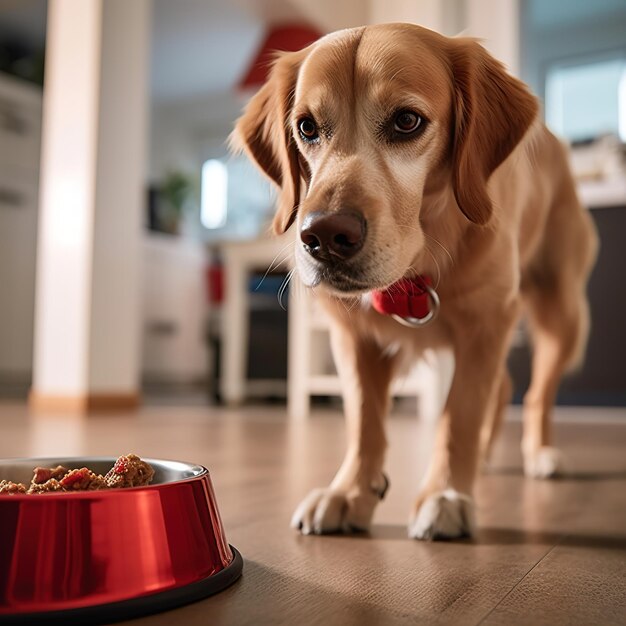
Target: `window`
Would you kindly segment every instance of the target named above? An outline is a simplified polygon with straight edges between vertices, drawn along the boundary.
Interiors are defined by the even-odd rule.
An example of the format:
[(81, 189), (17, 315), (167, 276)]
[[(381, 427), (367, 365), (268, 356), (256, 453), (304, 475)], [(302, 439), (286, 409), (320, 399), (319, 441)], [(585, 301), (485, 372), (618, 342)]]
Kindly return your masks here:
[(216, 229), (224, 227), (227, 221), (228, 207), (228, 172), (226, 166), (222, 161), (215, 159), (209, 159), (202, 165), (201, 188), (201, 221), (204, 227), (208, 229)]
[(614, 58), (606, 60), (575, 65), (554, 66), (548, 70), (546, 81), (546, 122), (553, 131), (569, 141), (577, 141), (595, 138), (607, 134), (619, 135), (622, 141), (626, 141), (626, 58)]
[(245, 155), (218, 158), (210, 158), (203, 163), (201, 168), (200, 219), (206, 241), (217, 239), (241, 240), (255, 238), (267, 230), (274, 212), (275, 195), (268, 180), (257, 169)]

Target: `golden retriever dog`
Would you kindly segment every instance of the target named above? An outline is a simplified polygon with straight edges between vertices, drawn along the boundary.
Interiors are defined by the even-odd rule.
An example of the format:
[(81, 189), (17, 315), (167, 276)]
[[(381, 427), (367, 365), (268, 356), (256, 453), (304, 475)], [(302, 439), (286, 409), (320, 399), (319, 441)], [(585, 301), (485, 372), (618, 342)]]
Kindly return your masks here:
[[(438, 426), (431, 464), (417, 497), (409, 524), (409, 536), (418, 539), (454, 538), (470, 534), (474, 528), (472, 490), (480, 464), (487, 453), (509, 399), (511, 385), (505, 363), (511, 335), (523, 312), (527, 315), (533, 342), (532, 381), (524, 399), (522, 446), (525, 474), (539, 479), (553, 476), (561, 470), (560, 456), (552, 444), (550, 423), (552, 407), (561, 375), (581, 359), (588, 332), (589, 318), (585, 290), (598, 247), (591, 219), (579, 203), (564, 148), (538, 119), (538, 100), (476, 41), (465, 38), (448, 38), (412, 24), (384, 24), (331, 33), (304, 50), (279, 56), (265, 85), (255, 94), (236, 125), (233, 138), (280, 190), (274, 229), (278, 234), (295, 225), (295, 262), (301, 281), (312, 289), (330, 315), (332, 348), (343, 385), (348, 438), (346, 457), (329, 487), (315, 490), (298, 506), (291, 524), (306, 534), (366, 530), (388, 483), (383, 471), (386, 449), (385, 424), (393, 378), (426, 349), (452, 348), (455, 365), (453, 380)], [(394, 297), (420, 298), (421, 314), (393, 313)], [(391, 314), (373, 303), (392, 302)]]

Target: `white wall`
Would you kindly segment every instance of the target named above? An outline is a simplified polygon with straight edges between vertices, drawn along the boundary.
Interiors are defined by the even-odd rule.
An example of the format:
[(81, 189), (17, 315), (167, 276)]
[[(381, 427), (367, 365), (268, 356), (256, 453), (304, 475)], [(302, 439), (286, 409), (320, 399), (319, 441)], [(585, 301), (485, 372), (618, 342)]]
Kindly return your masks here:
[[(149, 184), (157, 187), (168, 173), (178, 171), (183, 172), (193, 180), (196, 186), (196, 202), (199, 202), (201, 166), (204, 160), (211, 157), (224, 157), (227, 153), (225, 139), (230, 131), (230, 116), (239, 108), (230, 93), (210, 97), (195, 98), (177, 103), (153, 104), (151, 115), (151, 127), (149, 157)], [(182, 237), (198, 242), (204, 241), (204, 234), (199, 225), (199, 205), (183, 215), (181, 230)]]
[[(143, 318), (142, 378), (149, 383), (192, 383), (206, 379), (209, 361), (205, 334), (209, 309), (206, 296), (205, 271), (208, 260), (205, 241), (207, 235), (200, 227), (198, 210), (186, 213), (182, 226), (181, 236), (170, 236), (157, 233), (145, 233), (142, 246), (143, 274), (142, 296)], [(151, 121), (149, 183), (156, 185), (171, 171), (181, 171), (194, 178), (199, 186), (201, 166), (205, 159), (225, 157), (228, 153), (225, 141), (242, 106), (242, 99), (229, 91), (225, 93), (190, 98), (174, 103), (153, 103)]]
[[(233, 91), (200, 98), (193, 98), (174, 104), (153, 106), (151, 156), (151, 182), (156, 185), (170, 170), (182, 170), (197, 183), (197, 195), (195, 203), (185, 215), (183, 226), (183, 235), (196, 241), (213, 242), (222, 239), (236, 239), (254, 236), (266, 227), (268, 220), (267, 215), (272, 212), (274, 200), (270, 193), (270, 186), (264, 177), (244, 159), (230, 154), (227, 144), (227, 139), (245, 103), (246, 95)], [(229, 212), (230, 220), (225, 228), (209, 232), (201, 226), (199, 218), (199, 199), (201, 165), (209, 158), (225, 159), (229, 166)]]
[(217, 157), (227, 154), (226, 140), (245, 103), (245, 96), (233, 90), (229, 90), (225, 92), (183, 99), (173, 103), (157, 103), (153, 105), (151, 118), (150, 177), (154, 182), (172, 169), (180, 169), (193, 172), (210, 151)]
[(465, 0), (466, 4), (467, 28), (466, 34), (482, 39), (483, 45), (497, 58), (505, 64), (511, 74), (519, 77), (520, 67), (520, 25), (521, 19), (520, 0), (499, 0), (495, 2), (491, 0)]
[(205, 338), (207, 314), (205, 275), (206, 257), (203, 247), (191, 241), (166, 235), (152, 234), (144, 236), (142, 247), (143, 277), (142, 286), (143, 318), (142, 378), (148, 382), (163, 382), (192, 383), (204, 379), (207, 371), (208, 357)]

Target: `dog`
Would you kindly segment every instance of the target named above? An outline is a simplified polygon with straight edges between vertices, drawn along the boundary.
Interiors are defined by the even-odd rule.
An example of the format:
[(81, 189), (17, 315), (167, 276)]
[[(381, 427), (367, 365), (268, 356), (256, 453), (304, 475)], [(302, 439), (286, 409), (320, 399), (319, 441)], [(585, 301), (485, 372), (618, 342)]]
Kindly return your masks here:
[(295, 225), (295, 262), (301, 281), (313, 290), (331, 319), (331, 343), (343, 389), (348, 441), (345, 458), (329, 487), (311, 492), (296, 510), (291, 524), (305, 534), (367, 530), (388, 484), (383, 469), (386, 450), (385, 425), (392, 379), (426, 350), (452, 349), (455, 366), (453, 380), (438, 426), (431, 463), (410, 516), (409, 536), (418, 539), (455, 538), (472, 534), (475, 526), (472, 490), (479, 467), (488, 453), (512, 391), (505, 361), (511, 337), (522, 314), (527, 316), (533, 342), (532, 379), (524, 400), (522, 453), (527, 477), (549, 478), (562, 471), (561, 458), (551, 439), (551, 412), (561, 375), (581, 361), (590, 325), (585, 289), (598, 246), (592, 220), (577, 198), (564, 147), (538, 119), (538, 100), (473, 38), (448, 38), (414, 24), (384, 24), (344, 30), (326, 36), (301, 51), (279, 55), (264, 86), (255, 94), (234, 127), (233, 139), (280, 190), (273, 228), (279, 234)]

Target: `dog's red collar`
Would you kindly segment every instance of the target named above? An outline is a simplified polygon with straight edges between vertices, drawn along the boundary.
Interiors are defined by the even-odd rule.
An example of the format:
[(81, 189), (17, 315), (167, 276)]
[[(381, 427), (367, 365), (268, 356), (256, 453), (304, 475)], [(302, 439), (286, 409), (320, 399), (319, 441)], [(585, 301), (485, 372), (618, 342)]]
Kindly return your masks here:
[(372, 291), (372, 306), (378, 313), (390, 315), (397, 321), (407, 326), (414, 327), (422, 326), (433, 320), (437, 315), (440, 305), (438, 296), (432, 285), (431, 278), (423, 276), (419, 276), (411, 278), (404, 278), (382, 291)]

